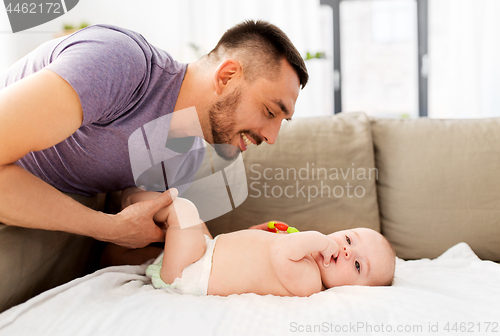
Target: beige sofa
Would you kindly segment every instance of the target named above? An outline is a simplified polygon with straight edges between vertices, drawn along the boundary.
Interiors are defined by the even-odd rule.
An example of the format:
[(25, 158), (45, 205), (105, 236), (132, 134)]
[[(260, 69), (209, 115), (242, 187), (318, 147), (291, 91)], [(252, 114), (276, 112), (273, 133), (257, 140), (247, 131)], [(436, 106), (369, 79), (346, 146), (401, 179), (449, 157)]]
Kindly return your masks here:
[[(0, 334), (13, 335), (37, 334), (48, 335), (88, 334), (93, 335), (137, 335), (145, 332), (184, 335), (216, 334), (221, 335), (288, 335), (296, 331), (333, 325), (351, 330), (351, 325), (375, 328), (392, 327), (392, 334), (398, 327), (424, 331), (404, 334), (444, 334), (465, 323), (469, 332), (495, 328), (500, 310), (498, 280), (500, 276), (500, 264), (478, 260), (463, 241), (468, 243), (480, 258), (500, 261), (500, 183), (498, 178), (500, 165), (500, 119), (480, 120), (400, 120), (370, 119), (360, 112), (329, 117), (295, 120), (284, 125), (275, 145), (252, 147), (243, 155), (250, 189), (248, 199), (234, 211), (207, 223), (213, 234), (245, 228), (254, 224), (274, 219), (283, 220), (301, 230), (315, 229), (327, 233), (340, 229), (364, 226), (380, 230), (390, 241), (401, 258), (412, 259), (440, 257), (434, 260), (397, 261), (394, 287), (369, 287), (347, 286), (332, 288), (307, 298), (267, 296), (251, 294), (203, 297), (169, 294), (153, 289), (149, 278), (144, 275), (146, 265), (109, 267), (55, 288), (0, 314)], [(32, 295), (48, 287), (39, 286), (49, 279), (52, 285), (67, 280), (68, 265), (81, 266), (85, 264), (84, 251), (90, 245), (77, 242), (75, 237), (35, 230), (28, 234), (20, 229), (9, 229), (0, 225), (0, 258), (19, 249), (17, 261), (10, 266), (12, 270), (22, 270), (14, 289)], [(16, 231), (21, 243), (6, 244)], [(28, 262), (38, 266), (32, 274), (25, 273)], [(114, 193), (107, 198), (108, 207), (118, 195)], [(89, 205), (102, 209), (101, 205), (77, 198)], [(362, 334), (372, 334), (366, 329), (356, 329)], [(9, 300), (10, 305), (23, 302), (19, 296), (16, 302)]]
[[(435, 258), (458, 242), (467, 242), (480, 258), (500, 262), (500, 119), (468, 120), (405, 120), (369, 119), (364, 113), (343, 113), (336, 116), (300, 119), (284, 124), (275, 144), (249, 148), (244, 154), (250, 196), (234, 211), (207, 223), (213, 235), (247, 228), (252, 225), (271, 220), (281, 220), (301, 230), (316, 230), (326, 233), (348, 228), (367, 227), (381, 231), (388, 239), (401, 259)], [(8, 227), (0, 223), (0, 266), (4, 269), (18, 270), (1, 275), (16, 284), (15, 288), (3, 287), (1, 293), (6, 297), (0, 305), (0, 312), (39, 293), (96, 269), (102, 245), (92, 240), (64, 233)], [(103, 210), (102, 197), (87, 198), (71, 195), (77, 200), (91, 207)], [(105, 210), (116, 213), (119, 193), (108, 194)]]
[(293, 120), (283, 125), (276, 144), (249, 148), (243, 155), (250, 192), (247, 200), (235, 210), (206, 224), (214, 235), (247, 227), (254, 224), (272, 220), (281, 220), (301, 230), (316, 230), (326, 233), (348, 228), (367, 227), (378, 230), (388, 238), (401, 259), (435, 258), (458, 242), (467, 242), (480, 258), (500, 262), (500, 119), (464, 120), (434, 120), (430, 119), (406, 120), (370, 119), (363, 113), (342, 113), (334, 116)]

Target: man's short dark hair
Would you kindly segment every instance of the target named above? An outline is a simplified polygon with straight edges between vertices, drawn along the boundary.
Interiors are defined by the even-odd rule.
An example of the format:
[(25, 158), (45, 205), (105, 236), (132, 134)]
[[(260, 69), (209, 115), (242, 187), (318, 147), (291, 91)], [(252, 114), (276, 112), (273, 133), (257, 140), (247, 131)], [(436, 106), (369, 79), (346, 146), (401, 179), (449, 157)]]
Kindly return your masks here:
[(273, 24), (263, 21), (259, 21), (247, 20), (227, 30), (221, 38), (216, 46), (208, 55), (210, 57), (214, 55), (220, 56), (220, 52), (229, 51), (242, 51), (243, 58), (247, 60), (247, 64), (242, 65), (243, 71), (248, 80), (252, 80), (257, 76), (267, 76), (275, 74), (280, 70), (281, 59), (285, 58), (295, 71), (299, 79), (302, 89), (308, 81), (308, 73), (303, 59), (300, 54), (285, 33)]

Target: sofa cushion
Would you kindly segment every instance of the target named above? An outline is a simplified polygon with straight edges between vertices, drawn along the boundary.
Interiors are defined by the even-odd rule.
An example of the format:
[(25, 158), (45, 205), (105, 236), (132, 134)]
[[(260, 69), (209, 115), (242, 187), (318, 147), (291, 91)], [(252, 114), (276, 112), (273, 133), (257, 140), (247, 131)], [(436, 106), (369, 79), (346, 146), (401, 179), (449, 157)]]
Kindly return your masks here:
[(466, 120), (435, 120), (429, 119), (407, 120), (395, 120), (373, 119), (372, 126), (376, 163), (379, 173), (377, 184), (382, 233), (387, 237), (394, 247), (399, 257), (406, 259), (435, 258), (452, 246), (462, 241), (468, 243), (480, 258), (500, 261), (500, 119)]
[(372, 139), (369, 120), (364, 113), (352, 113), (316, 118), (298, 119), (283, 124), (276, 143), (272, 145), (250, 146), (243, 156), (245, 165), (249, 190), (249, 195), (242, 205), (229, 213), (206, 223), (214, 235), (221, 233), (247, 228), (252, 225), (272, 220), (281, 220), (301, 230), (315, 230), (325, 233), (329, 233), (343, 229), (363, 226), (379, 230), (379, 219), (376, 195), (376, 172), (374, 161)]

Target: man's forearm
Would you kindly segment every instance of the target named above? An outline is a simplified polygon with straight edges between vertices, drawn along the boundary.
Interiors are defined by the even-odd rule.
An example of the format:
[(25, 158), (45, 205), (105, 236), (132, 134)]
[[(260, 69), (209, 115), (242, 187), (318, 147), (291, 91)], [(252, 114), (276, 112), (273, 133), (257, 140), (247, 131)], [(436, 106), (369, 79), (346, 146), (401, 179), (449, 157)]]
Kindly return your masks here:
[(61, 231), (94, 237), (103, 240), (111, 236), (112, 224), (111, 216), (93, 210), (82, 205), (18, 166), (13, 164), (0, 166), (0, 222), (5, 224), (29, 228)]

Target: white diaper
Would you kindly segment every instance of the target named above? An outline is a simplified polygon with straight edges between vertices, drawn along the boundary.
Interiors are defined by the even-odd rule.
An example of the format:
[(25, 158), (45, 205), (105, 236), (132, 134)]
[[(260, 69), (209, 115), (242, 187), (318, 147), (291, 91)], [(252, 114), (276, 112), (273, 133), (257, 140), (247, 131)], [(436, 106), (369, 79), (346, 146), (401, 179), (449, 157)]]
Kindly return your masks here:
[(168, 284), (163, 281), (160, 276), (160, 272), (163, 258), (163, 252), (146, 270), (146, 275), (151, 277), (153, 285), (155, 288), (164, 290), (171, 293), (199, 295), (207, 295), (208, 286), (212, 265), (212, 261), (213, 253), (218, 236), (213, 239), (211, 239), (205, 234), (206, 248), (205, 252), (203, 255), (198, 261), (188, 266), (183, 270), (181, 278), (176, 278), (172, 284)]

